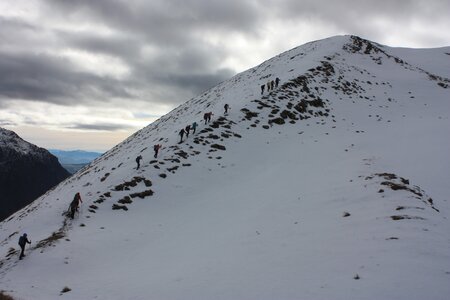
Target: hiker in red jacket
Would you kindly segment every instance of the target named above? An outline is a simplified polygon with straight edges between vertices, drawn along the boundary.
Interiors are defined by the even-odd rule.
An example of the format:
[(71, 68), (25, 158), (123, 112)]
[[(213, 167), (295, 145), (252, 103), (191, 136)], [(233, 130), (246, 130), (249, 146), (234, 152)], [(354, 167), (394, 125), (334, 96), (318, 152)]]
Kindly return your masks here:
[(211, 116), (214, 114), (211, 112), (206, 113), (204, 115), (205, 125), (209, 122), (211, 121)]
[(154, 152), (154, 158), (158, 158), (157, 157), (159, 151), (162, 146), (159, 144), (157, 144), (153, 146)]

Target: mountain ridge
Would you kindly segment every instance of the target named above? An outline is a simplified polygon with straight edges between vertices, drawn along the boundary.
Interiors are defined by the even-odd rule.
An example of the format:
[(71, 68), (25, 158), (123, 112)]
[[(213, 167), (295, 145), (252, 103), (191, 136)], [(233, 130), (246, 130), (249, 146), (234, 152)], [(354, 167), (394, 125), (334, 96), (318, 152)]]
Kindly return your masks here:
[(4, 219), (33, 201), (49, 189), (63, 180), (69, 175), (59, 164), (56, 158), (46, 150), (38, 147), (25, 141), (12, 131), (0, 128), (0, 184), (1, 190), (0, 205), (2, 209), (0, 215), (0, 220)]
[[(1, 247), (0, 278), (14, 294), (30, 298), (55, 297), (67, 282), (71, 282), (72, 291), (64, 295), (73, 298), (195, 299), (199, 298), (234, 299), (351, 298), (376, 299), (380, 296), (445, 299), (448, 289), (446, 282), (450, 267), (445, 259), (448, 242), (440, 239), (450, 227), (445, 218), (449, 211), (443, 177), (448, 143), (434, 146), (448, 131), (448, 75), (417, 67), (400, 56), (402, 50), (390, 48), (353, 36), (343, 36), (312, 42), (283, 53), (247, 71), (241, 73), (181, 105), (112, 149), (18, 214), (15, 219), (0, 225), (0, 243)], [(48, 264), (56, 275), (46, 276), (48, 282), (57, 282), (57, 287), (40, 282), (38, 294), (28, 289), (18, 275), (23, 266), (10, 262), (14, 253), (6, 251), (19, 231), (33, 228), (35, 239), (39, 241), (28, 258), (37, 261), (28, 276), (32, 278)], [(201, 124), (203, 112), (213, 111), (215, 115), (211, 124), (200, 126), (196, 135), (178, 145), (178, 130), (195, 121)], [(85, 201), (81, 215), (71, 223), (58, 217), (78, 190)], [(261, 95), (260, 86), (276, 78), (282, 79), (279, 88)], [(158, 142), (164, 145), (159, 158), (154, 160), (151, 146)], [(84, 278), (92, 278), (92, 284), (65, 272), (76, 267)], [(141, 154), (144, 158), (142, 168), (136, 172), (134, 158)], [(112, 288), (123, 280), (134, 285), (132, 289)], [(231, 104), (231, 111), (224, 117), (222, 108), (225, 103)], [(111, 292), (98, 293), (98, 285), (111, 287)], [(125, 271), (123, 276), (110, 277), (116, 268)], [(421, 170), (438, 174), (433, 179), (421, 174)], [(108, 245), (109, 255), (102, 255), (103, 245)], [(94, 235), (96, 239), (86, 238), (86, 231)], [(428, 288), (418, 290), (419, 281)], [(39, 220), (47, 215), (46, 225)], [(431, 270), (424, 275), (419, 273), (424, 269)]]

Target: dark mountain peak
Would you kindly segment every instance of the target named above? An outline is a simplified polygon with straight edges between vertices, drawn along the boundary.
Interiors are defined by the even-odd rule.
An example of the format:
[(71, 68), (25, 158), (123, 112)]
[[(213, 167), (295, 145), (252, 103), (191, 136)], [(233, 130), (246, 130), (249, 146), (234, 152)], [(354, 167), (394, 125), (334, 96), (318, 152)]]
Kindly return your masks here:
[(1, 220), (30, 203), (49, 189), (69, 176), (69, 174), (59, 163), (56, 157), (51, 154), (46, 150), (30, 143), (19, 137), (15, 132), (0, 127), (0, 188), (2, 192), (0, 198), (0, 208), (1, 206), (0, 220)]

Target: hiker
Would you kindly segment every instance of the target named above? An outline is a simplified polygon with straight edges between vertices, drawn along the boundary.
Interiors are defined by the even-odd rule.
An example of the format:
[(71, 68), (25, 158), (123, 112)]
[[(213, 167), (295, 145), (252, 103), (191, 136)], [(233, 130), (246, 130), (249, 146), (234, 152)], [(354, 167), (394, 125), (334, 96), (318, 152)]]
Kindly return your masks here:
[(178, 143), (182, 143), (183, 141), (183, 137), (185, 133), (185, 132), (184, 128), (182, 128), (179, 133), (180, 138), (180, 142)]
[(79, 192), (78, 191), (75, 195), (73, 200), (70, 205), (70, 215), (71, 219), (74, 219), (75, 212), (79, 210), (78, 209), (80, 202), (82, 203), (82, 200)]
[(21, 260), (24, 256), (25, 257), (24, 251), (25, 249), (26, 243), (31, 244), (31, 241), (28, 240), (27, 235), (25, 232), (22, 236), (20, 236), (18, 243), (21, 248), (21, 251), (19, 259)]
[(277, 89), (280, 81), (280, 79), (278, 77), (275, 79), (275, 86)]
[(209, 113), (205, 113), (203, 119), (204, 117), (205, 122), (205, 126), (208, 122), (210, 122), (212, 114), (212, 112), (207, 112)]
[(136, 156), (137, 169), (136, 167), (137, 171), (140, 167), (140, 160), (142, 160), (142, 156), (140, 155), (137, 157)]
[(270, 83), (271, 87), (271, 91), (272, 90), (274, 89), (274, 85), (275, 83), (273, 79)]
[(194, 121), (191, 126), (193, 131), (193, 134), (195, 134), (197, 126), (199, 125)]
[(154, 152), (154, 158), (158, 158), (157, 157), (159, 151), (162, 146), (159, 144), (157, 144), (153, 146)]
[(225, 104), (224, 107), (225, 112), (223, 113), (227, 114), (228, 113), (229, 105), (227, 104)]
[(270, 81), (268, 81), (266, 85), (267, 87), (267, 91), (270, 91)]
[(261, 96), (264, 92), (265, 86), (265, 84), (262, 84), (261, 87)]
[(191, 128), (191, 125), (187, 125), (185, 128), (186, 138), (188, 138)]

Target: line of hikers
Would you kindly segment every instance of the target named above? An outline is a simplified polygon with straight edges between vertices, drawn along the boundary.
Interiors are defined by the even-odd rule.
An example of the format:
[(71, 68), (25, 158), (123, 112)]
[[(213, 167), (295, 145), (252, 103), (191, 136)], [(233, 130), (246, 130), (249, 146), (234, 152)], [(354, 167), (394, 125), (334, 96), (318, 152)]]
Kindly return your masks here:
[[(187, 139), (192, 129), (192, 132), (194, 135), (198, 126), (197, 122), (194, 121), (192, 124), (188, 125), (180, 130), (178, 133), (179, 137), (180, 135), (180, 139), (179, 143), (182, 143), (185, 135)], [(204, 113), (203, 118), (205, 125), (210, 122), (213, 115), (213, 113), (211, 112), (206, 112), (208, 113)], [(161, 149), (162, 145), (158, 144), (153, 145), (154, 153), (154, 158), (157, 158), (159, 150)], [(136, 169), (138, 170), (140, 167), (140, 161), (143, 159), (141, 155), (138, 155), (135, 160), (137, 165)], [(229, 104), (225, 104), (224, 107), (224, 114), (228, 114), (228, 111), (231, 109)]]
[[(77, 192), (74, 197), (74, 198), (71, 202), (68, 209), (66, 210), (64, 214), (67, 217), (71, 217), (69, 218), (74, 219), (75, 213), (78, 212), (79, 207), (82, 202), (81, 196), (79, 192)], [(24, 233), (23, 235), (19, 237), (19, 239), (18, 243), (21, 249), (21, 250), (19, 258), (21, 260), (25, 255), (24, 253), (26, 244), (31, 244), (31, 242), (27, 237), (27, 233)]]
[[(81, 196), (79, 192), (77, 192), (74, 197), (70, 204), (68, 209), (64, 214), (74, 220), (75, 214), (79, 208), (82, 202)], [(191, 125), (187, 125), (186, 127), (181, 129), (179, 133), (180, 139), (180, 143), (182, 143), (185, 134), (187, 139), (192, 129), (193, 134), (195, 134), (198, 124), (194, 121)], [(26, 243), (31, 244), (31, 241), (27, 239), (27, 235), (25, 232), (19, 239), (18, 243), (21, 249), (19, 260), (26, 256), (24, 254)], [(204, 122), (205, 120), (205, 125), (210, 122), (213, 114), (212, 112), (208, 112), (203, 115)], [(159, 150), (162, 148), (162, 144), (156, 144), (153, 146), (154, 154), (154, 158), (157, 158)], [(137, 171), (140, 167), (140, 161), (144, 158), (140, 155), (136, 157)], [(229, 104), (224, 104), (224, 114), (226, 115), (230, 109)], [(277, 86), (279, 81), (277, 77)]]
[(198, 126), (198, 125), (195, 121), (191, 124), (193, 125), (188, 125), (184, 128), (181, 129), (178, 134), (180, 137), (180, 142), (178, 143), (182, 143), (184, 135), (186, 135), (186, 139), (187, 137), (188, 139), (191, 129), (194, 135), (196, 131), (196, 129)]
[(261, 96), (264, 92), (266, 86), (267, 88), (268, 93), (270, 91), (275, 89), (273, 88), (278, 88), (278, 87), (280, 80), (278, 77), (274, 80), (269, 80), (266, 84), (262, 84), (261, 87)]
[[(153, 146), (154, 154), (154, 158), (157, 158), (159, 151), (162, 147), (162, 145), (160, 144), (156, 144)], [(140, 167), (140, 161), (143, 159), (141, 155), (140, 155), (138, 156), (137, 156), (135, 160), (137, 164), (137, 169), (136, 167), (137, 171)]]

